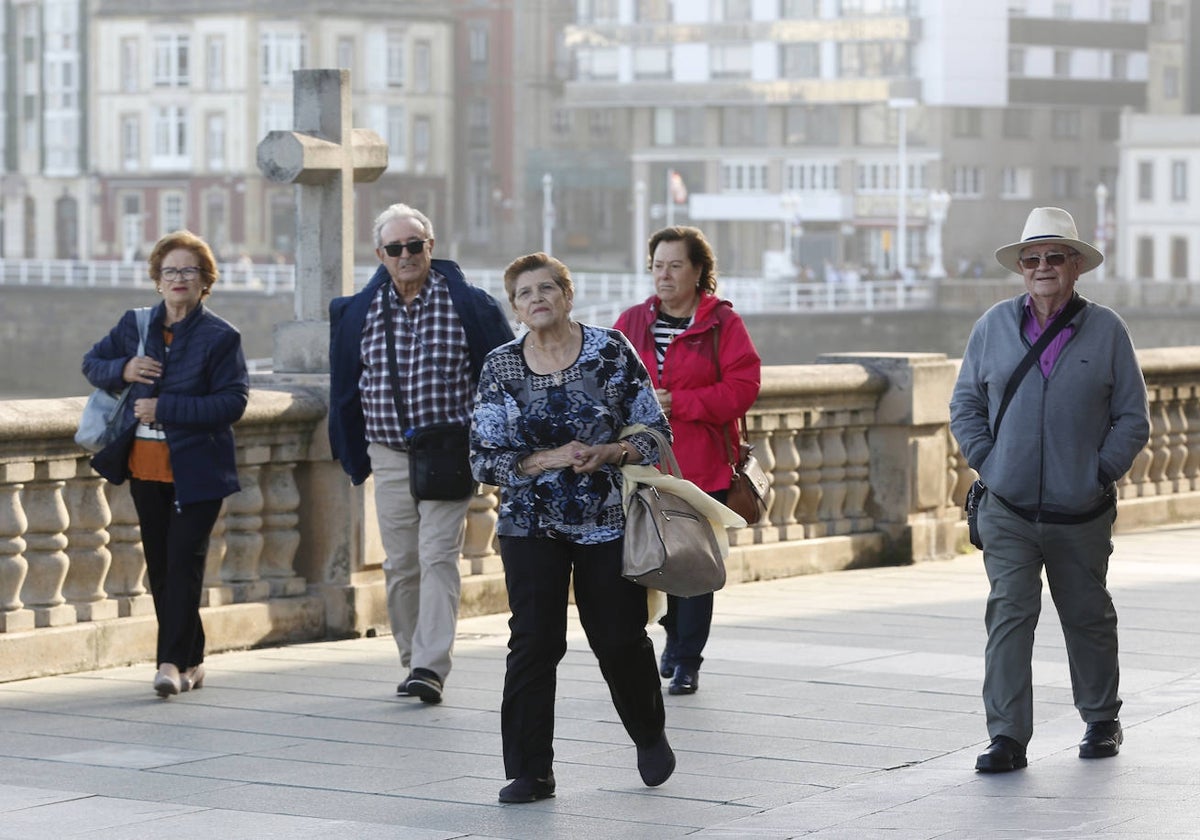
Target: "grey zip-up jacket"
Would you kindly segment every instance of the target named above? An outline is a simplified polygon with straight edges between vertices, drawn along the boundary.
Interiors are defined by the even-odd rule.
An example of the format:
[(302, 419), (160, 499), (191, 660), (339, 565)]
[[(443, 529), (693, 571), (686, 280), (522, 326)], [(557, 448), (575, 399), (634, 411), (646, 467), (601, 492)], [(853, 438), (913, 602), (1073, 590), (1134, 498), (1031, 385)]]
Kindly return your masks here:
[(997, 439), (993, 440), (992, 425), (1009, 378), (1030, 346), (1021, 329), (1026, 293), (992, 306), (973, 326), (950, 403), (950, 427), (969, 465), (978, 472), (989, 490), (1014, 505), (1031, 510), (1070, 514), (1083, 514), (1100, 507), (1111, 484), (1124, 475), (1147, 442), (1150, 428), (1146, 387), (1128, 330), (1122, 319), (1111, 309), (1089, 301), (1071, 320), (1075, 330), (1046, 378), (1036, 363), (1022, 379), (1003, 418)]

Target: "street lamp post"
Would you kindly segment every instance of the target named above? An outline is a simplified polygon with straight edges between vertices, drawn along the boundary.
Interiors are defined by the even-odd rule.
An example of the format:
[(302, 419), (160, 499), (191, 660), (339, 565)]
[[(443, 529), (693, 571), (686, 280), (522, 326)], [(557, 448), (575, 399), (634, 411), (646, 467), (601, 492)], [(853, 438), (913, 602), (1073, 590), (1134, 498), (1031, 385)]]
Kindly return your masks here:
[(639, 178), (635, 184), (635, 229), (634, 240), (632, 244), (632, 270), (635, 275), (640, 274), (643, 261), (641, 248), (646, 247), (647, 239), (646, 206), (647, 202), (647, 185), (645, 180)]
[(928, 199), (929, 215), (928, 246), (930, 262), (928, 273), (929, 279), (943, 279), (947, 276), (943, 262), (942, 228), (948, 214), (948, 208), (951, 201), (951, 196), (947, 191), (938, 189), (930, 192)]
[(793, 268), (794, 274), (799, 275), (799, 262), (796, 258), (796, 239), (803, 234), (800, 209), (801, 201), (799, 195), (788, 193), (781, 196), (780, 203), (783, 208), (784, 242), (789, 265)]
[(555, 221), (555, 211), (552, 194), (553, 184), (553, 176), (549, 173), (545, 173), (542, 178), (543, 198), (543, 242), (542, 249), (545, 254), (552, 254), (552, 238)]
[(907, 276), (907, 196), (908, 191), (907, 164), (907, 110), (918, 104), (913, 98), (893, 98), (888, 100), (888, 106), (898, 111), (898, 194), (897, 217), (896, 267), (902, 278)]
[[(1094, 240), (1096, 248), (1103, 254), (1107, 251), (1107, 232), (1106, 228), (1107, 212), (1106, 206), (1108, 194), (1108, 189), (1102, 181), (1095, 187), (1095, 198), (1097, 206), (1096, 224)], [(1095, 280), (1102, 283), (1106, 278), (1105, 262), (1100, 264), (1095, 271)]]

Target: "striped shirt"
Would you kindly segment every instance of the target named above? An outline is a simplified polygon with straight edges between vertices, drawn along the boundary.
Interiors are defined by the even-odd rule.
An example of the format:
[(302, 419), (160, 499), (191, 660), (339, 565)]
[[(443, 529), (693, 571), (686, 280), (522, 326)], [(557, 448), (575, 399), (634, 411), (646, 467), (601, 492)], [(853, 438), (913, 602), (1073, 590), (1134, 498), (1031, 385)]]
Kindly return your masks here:
[(660, 310), (652, 327), (652, 334), (656, 350), (657, 372), (661, 378), (666, 351), (671, 342), (688, 329), (694, 316), (673, 317)]
[[(411, 303), (405, 305), (396, 293), (394, 283), (385, 283), (371, 304), (364, 323), (361, 346), (362, 372), (358, 381), (362, 399), (367, 440), (398, 449), (406, 447), (406, 431), (441, 422), (470, 423), (474, 393), (466, 334), (455, 310), (444, 277), (432, 270), (421, 290)], [(382, 304), (385, 293), (391, 302), (397, 361), (397, 376), (401, 391), (399, 401), (407, 416), (403, 420), (397, 417), (389, 374)]]

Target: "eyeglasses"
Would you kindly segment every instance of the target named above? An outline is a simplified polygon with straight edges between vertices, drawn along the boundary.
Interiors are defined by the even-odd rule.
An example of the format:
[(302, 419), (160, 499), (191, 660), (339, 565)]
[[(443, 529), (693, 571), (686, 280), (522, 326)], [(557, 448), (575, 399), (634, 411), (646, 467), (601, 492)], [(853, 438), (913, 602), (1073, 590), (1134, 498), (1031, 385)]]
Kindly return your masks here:
[(393, 257), (400, 257), (407, 250), (409, 254), (414, 255), (420, 253), (424, 250), (425, 244), (430, 240), (424, 239), (419, 240), (413, 240), (406, 242), (394, 242), (383, 245), (383, 249), (388, 256)]
[(1052, 252), (1034, 256), (1020, 257), (1018, 261), (1021, 266), (1027, 270), (1033, 270), (1037, 269), (1043, 260), (1049, 267), (1059, 267), (1065, 264), (1068, 258), (1077, 255), (1055, 252)]
[(160, 269), (160, 278), (170, 281), (180, 278), (188, 282), (198, 279), (202, 273), (202, 268), (195, 266), (191, 266), (181, 268), (169, 267)]

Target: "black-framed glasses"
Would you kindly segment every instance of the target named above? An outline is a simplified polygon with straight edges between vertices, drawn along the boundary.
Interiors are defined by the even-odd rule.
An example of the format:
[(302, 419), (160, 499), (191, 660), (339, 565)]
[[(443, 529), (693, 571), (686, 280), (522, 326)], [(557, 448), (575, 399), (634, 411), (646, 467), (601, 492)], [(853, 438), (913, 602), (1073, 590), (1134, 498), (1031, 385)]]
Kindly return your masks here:
[(202, 273), (202, 269), (197, 266), (190, 266), (181, 268), (170, 267), (162, 268), (160, 271), (161, 278), (168, 281), (174, 281), (177, 277), (190, 282), (200, 277)]
[(405, 242), (394, 242), (383, 245), (383, 249), (388, 256), (393, 257), (398, 257), (403, 255), (406, 250), (412, 255), (416, 255), (424, 250), (426, 243), (430, 240), (424, 239), (412, 240)]
[(1025, 270), (1033, 270), (1037, 269), (1043, 260), (1049, 267), (1059, 267), (1065, 264), (1068, 258), (1076, 255), (1057, 252), (1050, 252), (1044, 254), (1019, 258), (1018, 262)]

